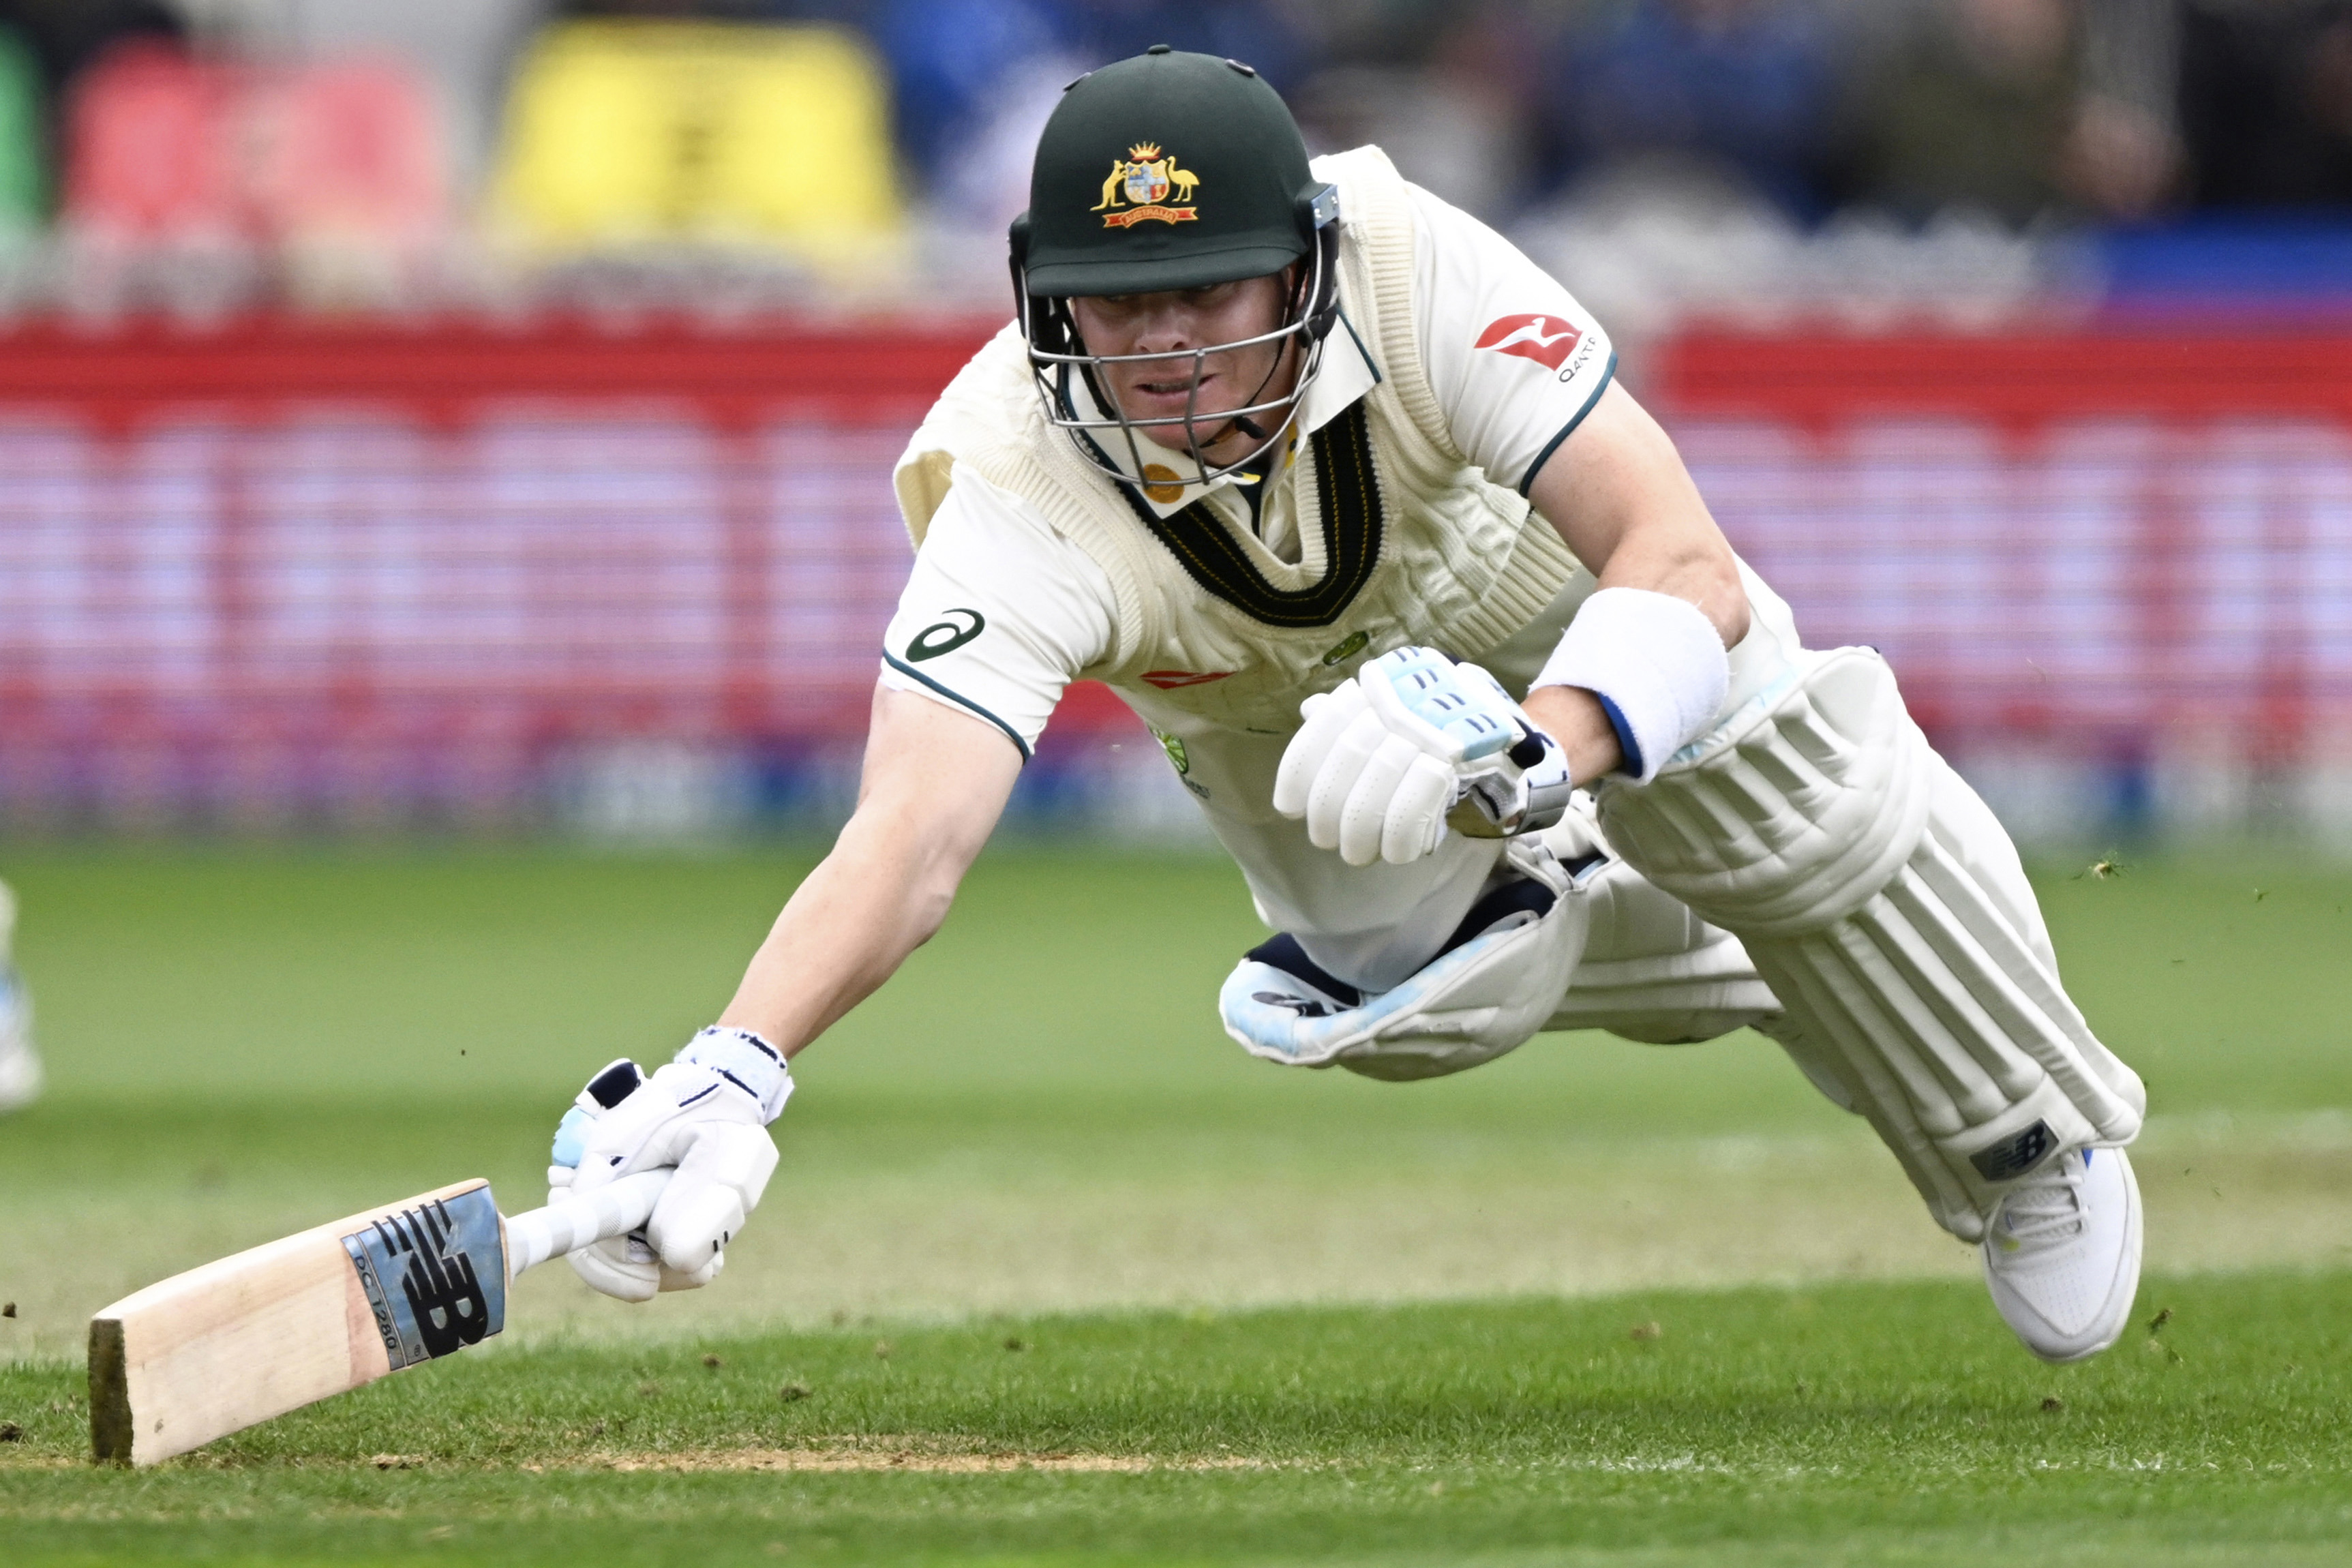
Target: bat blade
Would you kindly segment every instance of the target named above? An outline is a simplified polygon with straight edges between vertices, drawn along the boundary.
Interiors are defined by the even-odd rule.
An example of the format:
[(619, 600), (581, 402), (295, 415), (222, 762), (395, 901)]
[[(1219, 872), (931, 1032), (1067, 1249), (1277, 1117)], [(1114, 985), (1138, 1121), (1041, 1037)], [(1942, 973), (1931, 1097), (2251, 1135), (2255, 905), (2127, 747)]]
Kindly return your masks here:
[(101, 1463), (149, 1465), (422, 1361), (453, 1352), (501, 1330), (509, 1279), (505, 1229), (487, 1183), (477, 1178), (290, 1236), (160, 1281), (100, 1310), (90, 1325), (89, 1366), (93, 1455)]

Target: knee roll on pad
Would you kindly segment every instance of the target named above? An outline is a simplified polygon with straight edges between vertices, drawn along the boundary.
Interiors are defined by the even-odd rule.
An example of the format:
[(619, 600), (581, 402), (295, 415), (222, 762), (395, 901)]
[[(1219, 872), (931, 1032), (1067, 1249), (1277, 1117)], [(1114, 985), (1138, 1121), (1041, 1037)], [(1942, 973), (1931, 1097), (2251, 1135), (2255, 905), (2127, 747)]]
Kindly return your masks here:
[(1613, 847), (1659, 887), (1735, 935), (1787, 1013), (1765, 1025), (1823, 1089), (1871, 1119), (1946, 1229), (1976, 1241), (2004, 1188), (2063, 1147), (2127, 1143), (2139, 1131), (2146, 1094), (2137, 1078), (2095, 1037), (2059, 982), (2032, 900), (2003, 833), (1911, 722), (1884, 660), (1866, 648), (1800, 655), (1790, 674), (1675, 757), (1650, 785), (1611, 785), (1601, 800), (1601, 823)]
[(1444, 953), (1392, 989), (1366, 996), (1325, 977), (1308, 977), (1255, 957), (1243, 960), (1223, 986), (1218, 1005), (1227, 1033), (1254, 1056), (1286, 1065), (1318, 1068), (1339, 1066), (1376, 1079), (1409, 1080), (1458, 1072), (1504, 1055), (1544, 1027), (1568, 986), (1587, 938), (1590, 914), (1578, 883), (1538, 839), (1513, 840), (1505, 852), (1509, 866), (1551, 894), (1549, 907), (1539, 913), (1525, 910)]

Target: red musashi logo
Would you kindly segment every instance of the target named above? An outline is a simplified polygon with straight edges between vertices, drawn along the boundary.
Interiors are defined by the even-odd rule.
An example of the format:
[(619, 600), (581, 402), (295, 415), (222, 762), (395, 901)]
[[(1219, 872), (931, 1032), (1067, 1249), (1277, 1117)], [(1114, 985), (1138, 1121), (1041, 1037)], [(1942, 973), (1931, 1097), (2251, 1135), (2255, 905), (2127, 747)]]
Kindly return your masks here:
[(1557, 371), (1581, 342), (1581, 330), (1567, 321), (1542, 314), (1515, 314), (1497, 319), (1484, 330), (1474, 347), (1527, 358)]
[(1146, 682), (1163, 690), (1208, 684), (1228, 678), (1233, 672), (1199, 672), (1171, 670), (1143, 672), (1141, 679)]

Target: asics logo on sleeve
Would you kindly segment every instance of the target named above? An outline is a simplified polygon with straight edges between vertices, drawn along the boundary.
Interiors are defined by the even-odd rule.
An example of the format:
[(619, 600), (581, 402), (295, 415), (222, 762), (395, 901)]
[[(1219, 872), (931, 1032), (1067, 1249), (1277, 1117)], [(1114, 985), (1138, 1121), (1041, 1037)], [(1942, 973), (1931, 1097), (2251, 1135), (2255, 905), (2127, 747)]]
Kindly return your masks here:
[(1557, 372), (1583, 339), (1580, 329), (1565, 320), (1538, 313), (1507, 315), (1494, 321), (1482, 331), (1474, 347), (1529, 359)]
[(946, 618), (926, 626), (908, 642), (905, 657), (911, 662), (921, 662), (950, 652), (977, 638), (987, 624), (980, 612), (970, 608), (953, 608), (945, 612)]

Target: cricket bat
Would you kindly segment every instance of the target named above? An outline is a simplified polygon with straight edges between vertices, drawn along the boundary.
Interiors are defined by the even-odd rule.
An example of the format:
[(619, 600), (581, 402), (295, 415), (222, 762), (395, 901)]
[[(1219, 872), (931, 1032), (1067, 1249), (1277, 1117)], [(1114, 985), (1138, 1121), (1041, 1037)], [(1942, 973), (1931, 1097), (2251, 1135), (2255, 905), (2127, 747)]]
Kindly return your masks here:
[(502, 1330), (509, 1286), (522, 1270), (595, 1241), (626, 1234), (644, 1226), (671, 1173), (664, 1170), (625, 1177), (582, 1196), (502, 1218), (486, 1180), (470, 1180), (273, 1241), (148, 1286), (100, 1310), (90, 1323), (89, 1362), (93, 1456), (99, 1463), (146, 1466), (415, 1363), (454, 1352)]

